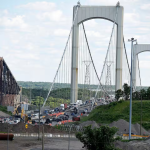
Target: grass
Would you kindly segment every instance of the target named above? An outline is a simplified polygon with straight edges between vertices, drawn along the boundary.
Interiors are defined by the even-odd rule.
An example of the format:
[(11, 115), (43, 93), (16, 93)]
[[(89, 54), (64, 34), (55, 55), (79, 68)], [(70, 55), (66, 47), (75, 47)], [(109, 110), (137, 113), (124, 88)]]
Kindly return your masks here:
[[(120, 119), (125, 119), (123, 120), (129, 121), (129, 108), (130, 102), (128, 101), (118, 101), (120, 102), (115, 102), (111, 103), (108, 105), (102, 105), (97, 107), (92, 111), (88, 117), (83, 117), (81, 118), (81, 122), (89, 120), (98, 122), (96, 123), (101, 123), (108, 124), (114, 121), (116, 121)], [(146, 129), (150, 129), (150, 100), (143, 100), (142, 105), (143, 109), (142, 110), (142, 126)], [(132, 123), (139, 123), (140, 125), (141, 115), (141, 101), (133, 100), (132, 105)]]
[(12, 115), (12, 113), (7, 111), (7, 107), (5, 106), (0, 106), (0, 111), (1, 111), (10, 115)]

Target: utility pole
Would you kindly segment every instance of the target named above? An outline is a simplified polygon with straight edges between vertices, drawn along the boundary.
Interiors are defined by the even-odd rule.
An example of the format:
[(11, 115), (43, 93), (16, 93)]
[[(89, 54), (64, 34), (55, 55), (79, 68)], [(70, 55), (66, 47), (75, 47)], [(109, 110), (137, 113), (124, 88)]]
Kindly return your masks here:
[(38, 140), (40, 140), (40, 96), (39, 98), (39, 127), (38, 136)]
[(9, 123), (7, 122), (8, 127), (7, 140), (7, 150), (9, 150)]
[(38, 136), (38, 140), (40, 140), (40, 109), (41, 97), (41, 89), (40, 91), (39, 104), (39, 127)]
[(129, 141), (131, 138), (131, 131), (132, 117), (132, 86), (133, 88), (132, 81), (132, 71), (133, 57), (133, 42), (137, 42), (138, 41), (133, 38), (127, 40), (130, 42), (131, 42), (131, 69), (130, 82), (130, 110), (129, 123)]
[(31, 103), (31, 85), (30, 87), (30, 105)]
[[(111, 66), (113, 62), (114, 61), (106, 61), (107, 71), (106, 79), (105, 83), (105, 87), (107, 87), (104, 89), (107, 89), (108, 93), (110, 92), (110, 96), (112, 93), (110, 91), (111, 91), (111, 87), (110, 89), (111, 83)], [(105, 98), (106, 100), (106, 97), (109, 95), (106, 95)]]
[[(85, 77), (84, 85), (83, 98), (83, 102), (85, 100), (86, 94), (86, 84), (88, 86), (87, 89), (87, 90), (90, 90), (90, 69), (89, 71), (90, 67), (91, 61), (83, 61), (86, 66), (86, 70)], [(87, 92), (87, 98), (88, 96), (88, 91)], [(90, 93), (90, 98), (91, 96), (91, 91)]]
[(42, 150), (44, 150), (44, 125), (43, 123), (42, 134)]

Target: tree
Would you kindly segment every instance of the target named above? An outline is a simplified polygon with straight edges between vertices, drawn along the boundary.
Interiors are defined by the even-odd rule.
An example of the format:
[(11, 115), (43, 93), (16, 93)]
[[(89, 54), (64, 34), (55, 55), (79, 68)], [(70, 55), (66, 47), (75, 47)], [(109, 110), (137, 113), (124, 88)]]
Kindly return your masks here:
[(147, 99), (150, 100), (150, 87), (149, 86), (146, 92), (147, 94)]
[(115, 148), (113, 143), (120, 138), (114, 138), (114, 134), (116, 133), (118, 129), (115, 127), (109, 128), (111, 127), (106, 126), (102, 126), (99, 128), (97, 128), (91, 129), (91, 126), (87, 126), (86, 128), (85, 126), (83, 132), (80, 132), (76, 133), (76, 138), (77, 138), (85, 145), (83, 146), (89, 150), (120, 150), (117, 148)]
[(124, 92), (120, 89), (115, 92), (115, 98), (118, 100), (121, 96), (122, 98), (123, 93)]
[(147, 93), (145, 89), (141, 89), (140, 91), (141, 95), (144, 100), (147, 100)]
[(135, 92), (134, 91), (132, 96), (133, 100), (140, 100), (141, 94), (140, 92), (136, 91)]
[(123, 86), (123, 94), (125, 98), (125, 100), (128, 100), (129, 99), (130, 91), (130, 86), (127, 86), (129, 85), (125, 83)]
[(32, 99), (32, 104), (38, 106), (39, 106), (39, 101), (41, 106), (42, 106), (44, 101), (44, 98), (39, 96), (37, 96), (33, 101)]

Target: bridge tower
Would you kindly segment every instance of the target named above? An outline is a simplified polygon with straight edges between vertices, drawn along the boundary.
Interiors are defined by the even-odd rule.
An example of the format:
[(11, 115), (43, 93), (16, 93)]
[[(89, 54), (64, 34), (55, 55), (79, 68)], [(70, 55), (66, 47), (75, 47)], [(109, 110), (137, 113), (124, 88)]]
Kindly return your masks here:
[(138, 54), (139, 54), (146, 51), (150, 51), (150, 44), (135, 44), (133, 47), (134, 51), (133, 52), (133, 82), (135, 90), (136, 90), (137, 80), (137, 70), (139, 66), (138, 65)]
[(117, 36), (116, 55), (116, 75), (115, 79), (116, 85), (115, 90), (122, 89), (122, 65), (123, 45), (123, 16), (124, 10), (122, 6), (121, 7), (119, 3), (118, 2), (116, 6), (83, 6), (78, 3), (78, 5), (73, 7), (73, 18), (75, 18), (72, 30), (73, 30), (72, 35), (72, 58), (71, 77), (71, 103), (72, 103), (76, 102), (78, 94), (78, 58), (79, 38), (79, 25), (85, 21), (92, 19), (97, 19), (95, 18), (110, 20), (108, 21), (114, 22), (116, 14), (117, 13), (118, 14), (117, 17), (116, 22), (115, 22), (117, 26)]

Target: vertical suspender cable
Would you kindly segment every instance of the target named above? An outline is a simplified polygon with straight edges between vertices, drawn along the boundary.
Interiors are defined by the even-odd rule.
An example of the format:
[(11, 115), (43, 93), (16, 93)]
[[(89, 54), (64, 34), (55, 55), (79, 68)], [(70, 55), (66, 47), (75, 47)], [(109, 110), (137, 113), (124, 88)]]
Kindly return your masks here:
[(75, 14), (75, 15), (71, 28), (67, 42), (62, 56), (60, 63), (57, 70), (52, 84), (50, 88), (46, 98), (44, 102), (42, 107), (44, 107), (50, 93), (55, 82), (55, 80), (61, 65), (63, 59), (66, 51), (66, 46), (67, 48), (68, 44), (72, 30), (74, 24), (77, 14), (79, 6), (80, 5), (75, 6), (77, 7)]
[[(93, 66), (97, 77), (99, 81), (99, 85), (103, 86), (102, 85), (99, 78), (98, 74), (95, 67), (94, 62), (92, 58), (92, 57), (89, 46), (86, 34), (84, 26), (84, 24), (82, 23), (85, 37), (87, 44), (89, 52)], [(102, 87), (104, 91), (107, 93), (103, 87)], [(97, 94), (98, 93), (96, 93), (95, 98)], [(98, 89), (97, 88), (97, 90), (98, 90)]]
[[(118, 10), (119, 6), (116, 6), (116, 13), (115, 18), (113, 24), (112, 33), (111, 34), (109, 43), (106, 55), (105, 60), (102, 71), (101, 75), (99, 80), (101, 81), (101, 80), (103, 73), (106, 62), (106, 61), (108, 54), (109, 50), (112, 37), (115, 25), (117, 18), (118, 14)], [(99, 87), (101, 84), (99, 84), (96, 92), (95, 97), (96, 97)]]

